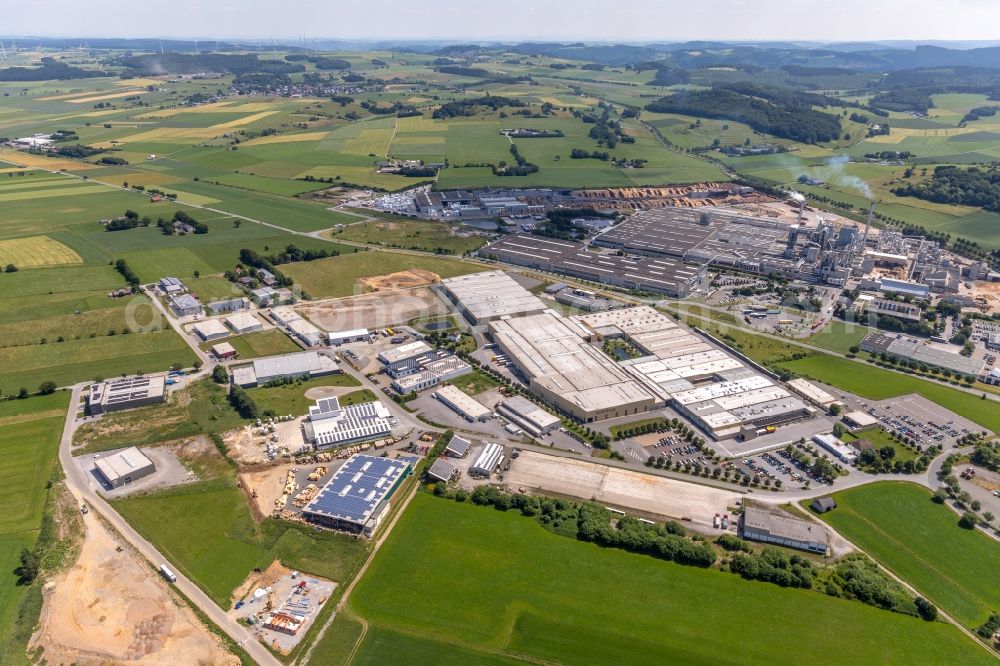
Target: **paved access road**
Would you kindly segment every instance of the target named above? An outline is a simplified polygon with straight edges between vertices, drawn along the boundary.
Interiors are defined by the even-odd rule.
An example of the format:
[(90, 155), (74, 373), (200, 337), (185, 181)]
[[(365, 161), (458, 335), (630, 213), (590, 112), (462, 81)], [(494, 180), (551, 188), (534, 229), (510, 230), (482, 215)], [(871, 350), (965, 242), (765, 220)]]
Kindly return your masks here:
[(177, 575), (176, 588), (186, 596), (205, 616), (245, 650), (261, 666), (281, 666), (280, 662), (241, 625), (231, 618), (194, 583), (179, 572), (176, 566), (172, 566), (168, 559), (126, 522), (97, 492), (94, 480), (74, 462), (71, 451), (72, 441), (77, 425), (77, 413), (83, 388), (90, 382), (74, 386), (60, 445), (59, 458), (65, 474), (67, 487), (79, 503), (86, 503), (120, 533), (122, 537), (156, 568), (166, 562)]

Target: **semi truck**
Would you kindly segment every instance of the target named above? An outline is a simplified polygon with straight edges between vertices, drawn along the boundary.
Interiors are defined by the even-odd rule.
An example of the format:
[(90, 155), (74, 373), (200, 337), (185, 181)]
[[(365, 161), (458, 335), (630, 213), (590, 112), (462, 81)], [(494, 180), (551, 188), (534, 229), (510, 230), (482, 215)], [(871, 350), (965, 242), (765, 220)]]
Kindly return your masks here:
[(166, 564), (160, 564), (159, 570), (163, 577), (172, 583), (176, 583), (177, 579), (176, 575), (172, 571)]

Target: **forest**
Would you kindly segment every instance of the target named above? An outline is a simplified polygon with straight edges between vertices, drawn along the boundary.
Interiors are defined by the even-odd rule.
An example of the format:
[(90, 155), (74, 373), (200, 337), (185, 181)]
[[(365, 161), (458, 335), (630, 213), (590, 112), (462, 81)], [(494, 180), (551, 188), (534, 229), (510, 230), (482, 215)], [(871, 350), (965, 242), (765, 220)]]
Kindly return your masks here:
[(937, 166), (930, 180), (914, 184), (908, 184), (892, 190), (898, 196), (910, 196), (933, 202), (979, 207), (989, 211), (1000, 212), (1000, 170), (993, 168), (985, 170), (975, 167), (965, 169), (953, 166)]
[(679, 93), (659, 99), (646, 105), (645, 110), (662, 113), (676, 113), (706, 118), (730, 120), (747, 124), (753, 129), (780, 137), (807, 143), (823, 142), (838, 139), (842, 133), (839, 118), (797, 103), (793, 106), (754, 97), (726, 88), (713, 89)]

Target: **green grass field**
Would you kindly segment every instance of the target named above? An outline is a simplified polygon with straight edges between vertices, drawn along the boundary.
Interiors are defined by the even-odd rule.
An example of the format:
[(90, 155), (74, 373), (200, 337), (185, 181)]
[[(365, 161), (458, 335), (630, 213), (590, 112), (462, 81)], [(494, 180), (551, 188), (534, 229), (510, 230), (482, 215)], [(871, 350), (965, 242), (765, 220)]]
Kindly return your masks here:
[(839, 507), (821, 517), (847, 538), (881, 562), (961, 623), (973, 628), (986, 620), (990, 611), (1000, 608), (1000, 581), (992, 572), (1000, 547), (984, 534), (958, 527), (958, 516), (947, 507), (931, 502), (931, 492), (920, 486), (903, 482), (884, 482), (851, 489), (833, 494)]
[(475, 395), (500, 385), (497, 381), (488, 375), (475, 369), (471, 372), (448, 381), (447, 383), (452, 384), (460, 389), (470, 395)]
[(234, 347), (240, 359), (248, 359), (296, 352), (302, 350), (287, 335), (277, 329), (271, 329), (239, 336), (231, 336), (221, 340), (214, 340), (203, 342), (199, 346), (202, 350), (207, 351), (213, 346), (222, 342), (228, 342)]
[[(931, 664), (992, 663), (991, 656), (952, 627), (884, 611), (852, 601), (745, 580), (724, 572), (687, 567), (555, 535), (522, 516), (418, 494), (355, 589), (349, 608), (371, 627), (352, 664), (386, 663), (397, 657), (408, 663), (488, 663), (620, 664), (625, 653), (629, 664), (677, 663), (693, 664), (798, 662)], [(726, 627), (738, 627), (739, 640), (717, 640)], [(447, 562), (449, 566), (415, 567), (413, 562)], [(399, 590), (407, 590), (407, 603), (399, 603)]]
[(866, 327), (837, 320), (833, 320), (818, 333), (810, 337), (807, 343), (837, 352), (847, 354), (852, 346), (858, 345), (860, 341), (870, 330)]
[(368, 251), (313, 261), (282, 266), (282, 271), (296, 282), (308, 296), (315, 298), (343, 297), (363, 293), (356, 281), (361, 278), (414, 269), (421, 269), (433, 272), (443, 278), (486, 270), (481, 264), (432, 257), (380, 251)]
[[(40, 589), (19, 584), (14, 570), (20, 563), (19, 557), (22, 549), (32, 549), (38, 537), (47, 496), (46, 481), (52, 478), (56, 463), (59, 444), (70, 395), (65, 391), (45, 396), (0, 402), (0, 499), (5, 509), (0, 519), (0, 663), (9, 664), (29, 663), (24, 653), (30, 628), (35, 624), (38, 611), (27, 603), (29, 595), (40, 599)], [(19, 612), (25, 615), (23, 620), (18, 619)]]
[(75, 433), (74, 444), (83, 448), (73, 452), (77, 455), (96, 451), (109, 450), (129, 445), (151, 445), (201, 434), (220, 433), (246, 423), (228, 403), (226, 389), (206, 378), (193, 383), (182, 391), (176, 391), (167, 403), (107, 414), (99, 420), (82, 424)]
[(350, 579), (369, 546), (362, 540), (272, 519), (255, 525), (243, 496), (230, 479), (221, 479), (117, 501), (114, 507), (141, 533), (155, 543), (180, 570), (191, 577), (223, 608), (229, 609), (233, 591), (255, 567), (265, 568), (276, 558), (287, 566), (306, 572), (340, 581)]
[(878, 400), (911, 393), (917, 393), (930, 400), (965, 417), (994, 432), (1000, 431), (1000, 414), (990, 401), (982, 400), (979, 396), (954, 389), (944, 385), (915, 377), (878, 368), (870, 365), (822, 354), (817, 354), (807, 358), (780, 363), (783, 367), (793, 372), (837, 387), (863, 397)]
[(451, 253), (460, 255), (481, 248), (486, 242), (486, 237), (470, 235), (462, 231), (461, 226), (441, 222), (415, 221), (402, 218), (381, 220), (351, 224), (342, 229), (329, 233), (332, 239), (428, 251), (446, 250)]
[(168, 329), (161, 332), (109, 336), (105, 335), (92, 338), (68, 339), (60, 343), (54, 342), (17, 347), (0, 348), (0, 365), (6, 369), (0, 377), (0, 389), (5, 393), (16, 392), (22, 386), (34, 391), (43, 381), (54, 381), (59, 387), (98, 377), (108, 378), (124, 373), (133, 373), (140, 371), (147, 373), (166, 370), (175, 362), (189, 367), (196, 359), (193, 352), (176, 333)]
[(261, 410), (272, 410), (279, 415), (300, 415), (307, 414), (310, 406), (314, 404), (316, 400), (307, 398), (305, 394), (310, 388), (319, 387), (352, 387), (361, 385), (353, 376), (346, 374), (335, 374), (276, 387), (265, 387), (250, 389), (249, 392)]

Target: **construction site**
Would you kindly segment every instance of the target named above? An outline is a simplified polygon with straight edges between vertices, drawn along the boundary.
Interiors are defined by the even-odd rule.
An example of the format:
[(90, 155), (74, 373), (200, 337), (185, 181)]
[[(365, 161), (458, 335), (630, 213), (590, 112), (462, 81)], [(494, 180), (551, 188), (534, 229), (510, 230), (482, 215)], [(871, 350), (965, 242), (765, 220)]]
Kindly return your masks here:
[[(405, 323), (419, 317), (446, 315), (449, 311), (428, 286), (417, 286), (406, 289), (390, 289), (379, 286), (373, 289), (376, 293), (339, 299), (311, 302), (296, 306), (296, 310), (315, 325), (327, 332), (363, 329), (379, 329)], [(370, 285), (377, 278), (366, 278)], [(379, 285), (386, 284), (380, 279)]]
[(142, 664), (204, 664), (239, 665), (241, 660), (227, 651), (218, 638), (206, 629), (188, 606), (172, 593), (167, 583), (129, 547), (122, 544), (93, 513), (82, 516), (86, 531), (79, 558), (70, 569), (47, 583), (44, 592), (44, 603), (39, 625), (32, 639), (32, 649), (40, 649), (46, 663), (101, 664), (119, 663)]
[(256, 639), (279, 653), (287, 653), (299, 643), (336, 587), (336, 583), (292, 570), (275, 561), (265, 570), (253, 573), (234, 593), (235, 604), (228, 614), (231, 618), (249, 625)]

